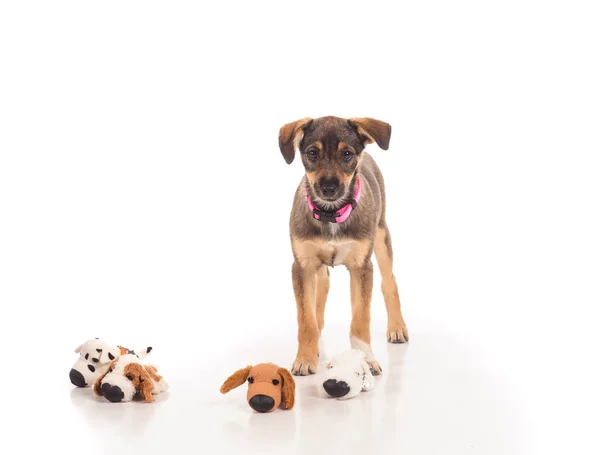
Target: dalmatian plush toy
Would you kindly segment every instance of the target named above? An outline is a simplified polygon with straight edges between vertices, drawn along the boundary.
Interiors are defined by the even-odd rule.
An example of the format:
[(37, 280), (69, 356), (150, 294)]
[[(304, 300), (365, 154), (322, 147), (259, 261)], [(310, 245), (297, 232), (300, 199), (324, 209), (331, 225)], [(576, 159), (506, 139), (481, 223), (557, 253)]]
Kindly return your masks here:
[(77, 387), (86, 387), (94, 384), (98, 378), (106, 372), (111, 361), (125, 354), (131, 354), (136, 355), (140, 358), (143, 358), (151, 352), (152, 347), (147, 347), (137, 351), (133, 351), (123, 347), (111, 345), (97, 338), (95, 338), (85, 342), (75, 349), (75, 353), (81, 355), (70, 371), (69, 375), (71, 383)]
[(341, 400), (353, 398), (359, 395), (361, 392), (373, 390), (375, 386), (375, 381), (371, 371), (365, 359), (365, 354), (362, 350), (352, 349), (332, 359), (326, 366), (325, 379), (322, 386), (326, 393), (330, 396)]

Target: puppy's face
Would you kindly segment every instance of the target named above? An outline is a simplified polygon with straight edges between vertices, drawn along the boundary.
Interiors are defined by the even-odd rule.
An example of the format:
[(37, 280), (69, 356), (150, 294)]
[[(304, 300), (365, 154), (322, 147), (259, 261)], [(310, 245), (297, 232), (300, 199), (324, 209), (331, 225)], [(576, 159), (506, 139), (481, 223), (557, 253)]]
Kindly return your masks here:
[(285, 125), (280, 129), (279, 142), (281, 152), (288, 163), (292, 163), (297, 148), (301, 156), (312, 195), (325, 208), (350, 197), (351, 185), (358, 166), (361, 154), (367, 144), (375, 142), (384, 149), (388, 149), (392, 126), (384, 122), (368, 118), (343, 119), (338, 117), (329, 116), (315, 119), (306, 118)]
[(314, 120), (304, 128), (303, 137), (299, 144), (300, 155), (303, 163), (308, 181), (314, 195), (320, 200), (334, 203), (346, 195), (359, 162), (360, 153), (365, 149), (356, 129), (346, 120), (334, 117), (327, 117)]

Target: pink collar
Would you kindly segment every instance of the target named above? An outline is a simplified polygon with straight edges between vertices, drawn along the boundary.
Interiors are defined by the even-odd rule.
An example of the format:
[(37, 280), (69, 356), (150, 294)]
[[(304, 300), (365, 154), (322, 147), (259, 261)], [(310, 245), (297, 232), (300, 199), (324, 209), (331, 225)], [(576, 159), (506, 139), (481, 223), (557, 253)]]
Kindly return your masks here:
[(357, 205), (358, 201), (360, 200), (361, 190), (360, 178), (357, 175), (354, 196), (351, 202), (335, 212), (321, 210), (316, 207), (310, 198), (306, 187), (304, 187), (304, 193), (308, 206), (312, 213), (314, 218), (324, 222), (341, 223), (347, 220), (353, 210)]

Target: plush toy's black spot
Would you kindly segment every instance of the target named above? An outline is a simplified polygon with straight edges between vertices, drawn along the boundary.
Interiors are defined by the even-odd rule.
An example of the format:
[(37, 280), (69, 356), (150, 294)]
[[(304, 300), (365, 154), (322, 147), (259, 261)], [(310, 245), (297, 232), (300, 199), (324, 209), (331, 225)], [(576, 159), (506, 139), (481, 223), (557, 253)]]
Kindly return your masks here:
[(108, 355), (108, 356), (110, 360), (114, 360), (115, 356), (114, 358), (114, 354), (113, 356), (112, 353), (109, 352)]
[(101, 392), (103, 396), (107, 399), (112, 402), (119, 402), (124, 398), (124, 394), (121, 389), (117, 385), (113, 386), (107, 383), (103, 383), (101, 387)]
[(100, 339), (96, 337), (95, 339)]
[(95, 367), (92, 365), (88, 365), (88, 369), (92, 372), (95, 372)]
[(87, 361), (89, 357), (89, 353), (86, 353), (85, 358)]
[(97, 347), (96, 351), (99, 353), (102, 352), (102, 349), (98, 349)]
[(99, 361), (99, 359), (97, 358), (92, 358), (92, 361), (96, 363), (100, 362)]
[(153, 348), (151, 347), (147, 347), (146, 352), (146, 353), (150, 353), (151, 352)]
[(74, 369), (71, 369), (70, 372), (69, 376), (72, 383), (74, 385), (78, 387), (84, 387), (87, 385), (83, 376), (80, 372)]

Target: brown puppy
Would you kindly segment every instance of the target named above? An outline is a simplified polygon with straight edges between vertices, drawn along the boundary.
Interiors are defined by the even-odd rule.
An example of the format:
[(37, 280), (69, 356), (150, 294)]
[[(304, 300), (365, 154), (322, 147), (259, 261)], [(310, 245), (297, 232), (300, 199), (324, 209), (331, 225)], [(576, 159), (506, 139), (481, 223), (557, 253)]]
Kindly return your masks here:
[(270, 412), (281, 406), (285, 410), (293, 409), (295, 397), (295, 382), (289, 371), (272, 363), (263, 363), (253, 366), (249, 366), (234, 373), (225, 381), (221, 387), (220, 391), (224, 394), (248, 381), (247, 400), (250, 406), (256, 411), (261, 413)]
[(314, 119), (306, 118), (284, 125), (279, 132), (279, 147), (284, 158), (289, 165), (299, 150), (305, 173), (295, 194), (290, 220), (290, 235), (294, 260), (292, 268), (293, 285), (297, 307), (298, 331), (298, 353), (291, 372), (296, 376), (316, 373), (318, 360), (318, 340), (324, 325), (324, 314), (329, 285), (329, 266), (345, 265), (349, 271), (351, 283), (352, 319), (350, 331), (351, 346), (365, 351), (367, 361), (375, 374), (379, 374), (381, 369), (372, 352), (370, 345), (370, 309), (373, 281), (372, 253), (375, 253), (382, 279), (382, 290), (388, 315), (387, 340), (393, 343), (408, 342), (408, 332), (401, 312), (399, 295), (392, 268), (393, 256), (391, 238), (385, 219), (386, 204), (383, 177), (372, 157), (364, 151), (366, 145), (375, 142), (384, 150), (388, 150), (392, 127), (384, 122), (369, 118), (356, 118), (346, 119), (330, 116)]

